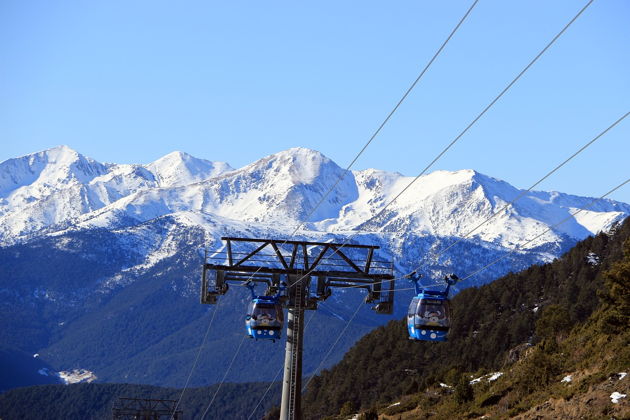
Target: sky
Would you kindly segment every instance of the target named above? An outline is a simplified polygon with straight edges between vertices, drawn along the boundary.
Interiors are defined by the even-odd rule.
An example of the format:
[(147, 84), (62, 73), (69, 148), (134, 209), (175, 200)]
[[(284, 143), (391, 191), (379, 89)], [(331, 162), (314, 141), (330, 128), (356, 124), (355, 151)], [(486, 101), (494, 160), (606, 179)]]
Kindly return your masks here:
[[(174, 150), (240, 167), (268, 155), (293, 147), (312, 147), (346, 168), (470, 6), (472, 1), (326, 1), (310, 2), (110, 0), (105, 2), (4, 0), (0, 4), (0, 161), (64, 144), (101, 162), (148, 163)], [(525, 189), (630, 110), (630, 2), (623, 0), (596, 0), (505, 96), (430, 169), (453, 170), (472, 168)], [(525, 66), (583, 6), (587, 1), (481, 1), (389, 123), (352, 168), (377, 168), (415, 177)], [(630, 177), (630, 116), (537, 188), (598, 197)], [(630, 203), (630, 183), (609, 197)]]

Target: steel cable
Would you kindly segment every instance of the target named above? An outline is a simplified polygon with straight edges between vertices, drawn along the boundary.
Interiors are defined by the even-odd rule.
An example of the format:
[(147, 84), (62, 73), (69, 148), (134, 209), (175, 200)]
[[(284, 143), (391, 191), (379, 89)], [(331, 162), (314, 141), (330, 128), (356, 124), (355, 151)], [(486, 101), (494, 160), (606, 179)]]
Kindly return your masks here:
[[(376, 137), (409, 95), (451, 39), (477, 4), (479, 0), (475, 0), (443, 43), (423, 69), (419, 75), (405, 92), (401, 98), (372, 135), (366, 143), (350, 163), (336, 181), (326, 192), (306, 217), (304, 222), (299, 223), (289, 237), (293, 237), (299, 230), (310, 218), (329, 195), (345, 177), (352, 167), (363, 153)], [(260, 270), (258, 270), (249, 277), (251, 278)], [(301, 282), (304, 276), (295, 283)], [(287, 239), (281, 246), (287, 243)]]
[[(630, 113), (630, 112), (627, 112), (575, 152), (561, 163), (556, 166), (524, 191), (523, 189), (513, 200), (494, 212), (482, 222), (452, 243), (447, 247), (431, 257), (436, 260), (448, 250), (465, 239), (496, 216), (501, 213), (523, 197), (534, 188), (574, 158), (607, 133), (627, 117)], [(419, 264), (413, 271), (417, 271), (423, 264)], [(398, 277), (393, 280), (403, 279), (406, 277)], [(362, 287), (360, 286), (350, 286), (350, 288), (355, 287)], [(381, 282), (377, 282), (374, 284), (383, 283)]]
[(247, 336), (243, 335), (238, 347), (232, 358), (230, 363), (225, 373), (212, 398), (201, 417), (201, 420), (203, 420), (216, 398), (233, 364)]
[[(474, 119), (422, 170), (419, 174), (375, 215), (369, 219), (366, 223), (377, 218), (393, 203), (404, 193), (429, 169), (457, 142), (461, 139), (464, 134), (514, 85), (525, 73), (559, 38), (595, 0), (589, 0), (580, 10), (552, 39), (525, 67)], [(339, 250), (351, 240), (358, 232), (349, 237), (335, 252)]]
[[(525, 246), (537, 239), (555, 227), (556, 227), (575, 217), (579, 213), (589, 208), (598, 201), (606, 197), (626, 184), (630, 182), (630, 177), (623, 182), (599, 197), (594, 199), (585, 206), (571, 214), (555, 224), (551, 226), (541, 233), (527, 241), (519, 245), (519, 247)], [(518, 249), (513, 249), (508, 253), (496, 259), (490, 263), (477, 270), (463, 278), (462, 281), (472, 277), (482, 271), (513, 254)], [(314, 373), (304, 387), (305, 389), (316, 373)], [(407, 290), (415, 290), (415, 288), (410, 288), (406, 289), (401, 289), (398, 291)], [(347, 325), (351, 322), (354, 317), (354, 315), (349, 321)], [(340, 335), (335, 343), (335, 345), (341, 335)], [(332, 347), (327, 354), (328, 355), (332, 349)], [(343, 334), (347, 328), (342, 331)], [(320, 365), (324, 362), (325, 358)]]
[(171, 416), (171, 420), (173, 420), (174, 416), (186, 390), (187, 390), (190, 381), (199, 359), (204, 346), (207, 340), (208, 335), (219, 307), (219, 304), (217, 304), (214, 309), (213, 313), (205, 333), (201, 344), (198, 350), (192, 367), (190, 371), (184, 386), (178, 399), (174, 410)]
[[(595, 0), (590, 0), (563, 28), (525, 67), (462, 131), (402, 190), (374, 216), (365, 223), (378, 217), (394, 202), (404, 193), (456, 143), (460, 140), (471, 127), (512, 87), (529, 69), (556, 41)], [(380, 131), (412, 89), (419, 79), (413, 83), (411, 88), (405, 94), (399, 103), (381, 125), (340, 177), (339, 177), (335, 183), (324, 195), (307, 217), (307, 221), (323, 201), (345, 176), (351, 167)], [(356, 233), (348, 238), (344, 242), (334, 253), (336, 253), (352, 239)], [(476, 4), (478, 0), (475, 1), (455, 30), (459, 27), (465, 18)], [(301, 226), (307, 222), (302, 222), (296, 228), (291, 235), (295, 235)], [(307, 277), (308, 273), (299, 279), (296, 283), (297, 284)]]

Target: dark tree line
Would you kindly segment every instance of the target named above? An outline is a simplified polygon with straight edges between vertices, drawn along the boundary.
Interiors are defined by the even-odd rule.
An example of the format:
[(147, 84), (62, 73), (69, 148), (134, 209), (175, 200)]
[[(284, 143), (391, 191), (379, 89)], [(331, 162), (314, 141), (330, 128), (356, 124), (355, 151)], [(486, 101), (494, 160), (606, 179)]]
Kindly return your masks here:
[[(462, 291), (451, 301), (454, 315), (448, 343), (412, 342), (408, 341), (405, 320), (397, 320), (376, 329), (359, 340), (339, 364), (313, 378), (303, 398), (305, 418), (316, 419), (339, 413), (344, 404), (364, 411), (378, 403), (390, 402), (403, 395), (413, 393), (438, 381), (455, 380), (457, 372), (469, 372), (499, 370), (518, 354), (518, 350), (539, 342), (546, 331), (568, 329), (575, 324), (585, 321), (599, 306), (606, 272), (617, 262), (622, 260), (624, 243), (630, 236), (630, 218), (609, 233), (601, 233), (580, 242), (562, 257), (547, 264), (533, 266), (519, 273), (511, 273), (487, 285)], [(630, 266), (614, 266), (615, 278), (606, 280), (614, 290), (614, 298), (604, 294), (606, 304), (615, 306), (617, 315), (609, 324), (627, 328), (629, 313), (627, 275), (630, 271)], [(546, 319), (536, 325), (544, 312)]]
[[(112, 406), (122, 397), (178, 400), (182, 390), (142, 385), (120, 384), (76, 384), (74, 385), (46, 385), (15, 389), (0, 395), (0, 417), (4, 420), (21, 419), (53, 420), (62, 419), (77, 420), (112, 419)], [(206, 419), (247, 419), (257, 405), (269, 384), (265, 383), (245, 383), (241, 384), (225, 383), (206, 414)], [(199, 419), (208, 406), (218, 385), (207, 387), (186, 389), (178, 409), (183, 411), (184, 420)], [(280, 397), (280, 385), (276, 384), (272, 387), (252, 418), (260, 418)]]

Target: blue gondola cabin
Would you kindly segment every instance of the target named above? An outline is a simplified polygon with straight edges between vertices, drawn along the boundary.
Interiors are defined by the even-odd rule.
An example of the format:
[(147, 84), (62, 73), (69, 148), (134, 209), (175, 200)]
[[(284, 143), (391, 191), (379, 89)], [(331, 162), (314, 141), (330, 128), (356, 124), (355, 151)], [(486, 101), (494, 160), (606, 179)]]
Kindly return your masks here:
[(408, 311), (407, 322), (409, 337), (413, 340), (436, 341), (447, 341), (447, 336), (450, 325), (450, 315), (449, 302), (445, 294), (442, 292), (423, 290), (416, 296), (412, 299)]
[(284, 319), (282, 307), (277, 298), (270, 296), (258, 296), (253, 298), (249, 305), (246, 317), (246, 327), (247, 333), (251, 338), (258, 339), (269, 339), (274, 341), (281, 338), (281, 335)]

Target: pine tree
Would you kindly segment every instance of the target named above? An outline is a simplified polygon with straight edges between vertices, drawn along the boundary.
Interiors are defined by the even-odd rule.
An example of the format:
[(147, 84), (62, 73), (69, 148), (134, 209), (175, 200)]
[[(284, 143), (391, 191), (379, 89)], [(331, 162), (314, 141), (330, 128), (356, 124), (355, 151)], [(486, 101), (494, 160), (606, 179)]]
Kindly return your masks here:
[(469, 380), (463, 373), (459, 378), (456, 384), (454, 392), (454, 396), (456, 401), (460, 404), (462, 404), (472, 400), (474, 397), (474, 392)]
[(605, 274), (605, 291), (600, 293), (600, 297), (604, 303), (606, 312), (603, 321), (602, 327), (608, 332), (614, 332), (626, 330), (630, 325), (630, 239), (625, 241), (623, 249), (624, 253), (623, 259), (614, 264)]

